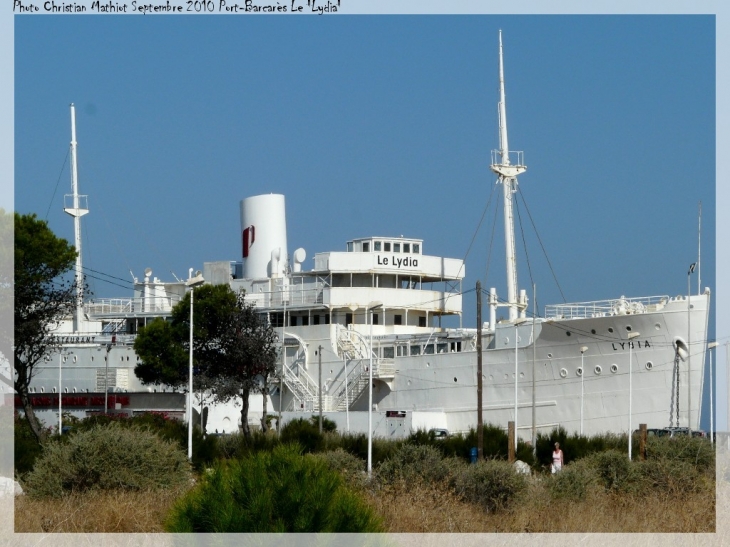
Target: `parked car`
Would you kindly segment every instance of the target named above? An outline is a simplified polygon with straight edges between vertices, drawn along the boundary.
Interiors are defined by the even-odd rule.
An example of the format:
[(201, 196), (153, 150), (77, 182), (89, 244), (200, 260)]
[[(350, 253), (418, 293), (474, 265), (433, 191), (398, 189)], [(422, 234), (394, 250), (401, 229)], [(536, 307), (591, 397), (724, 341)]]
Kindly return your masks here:
[(429, 433), (433, 433), (435, 439), (439, 440), (448, 438), (449, 437), (449, 433), (447, 429), (443, 429), (435, 428), (429, 430)]

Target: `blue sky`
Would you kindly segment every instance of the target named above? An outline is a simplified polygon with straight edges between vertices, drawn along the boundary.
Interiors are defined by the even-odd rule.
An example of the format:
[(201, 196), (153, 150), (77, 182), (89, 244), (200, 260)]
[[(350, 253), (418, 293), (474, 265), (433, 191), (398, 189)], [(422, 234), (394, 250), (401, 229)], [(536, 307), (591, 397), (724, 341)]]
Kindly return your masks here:
[[(344, 249), (345, 240), (372, 235), (422, 237), (426, 254), (464, 258), (494, 187), (495, 177), (489, 170), (490, 150), (497, 148), (498, 30), (503, 30), (510, 148), (524, 151), (528, 172), (520, 177), (520, 208), (532, 278), (529, 274), (518, 224), (519, 284), (530, 292), (534, 280), (540, 306), (563, 301), (527, 214), (533, 219), (566, 301), (686, 293), (688, 265), (697, 259), (697, 203), (702, 202), (702, 285), (715, 289), (715, 16), (634, 15), (361, 15), (341, 17), (254, 17), (242, 16), (157, 17), (19, 16), (14, 20), (15, 210), (45, 216), (57, 234), (73, 240), (72, 220), (62, 212), (63, 195), (71, 191), (66, 157), (70, 138), (69, 103), (76, 103), (80, 193), (88, 194), (91, 213), (84, 218), (84, 266), (114, 277), (114, 285), (90, 278), (96, 296), (129, 296), (132, 270), (139, 278), (146, 267), (165, 280), (187, 277), (188, 268), (202, 269), (203, 261), (240, 259), (239, 200), (269, 191), (286, 194), (290, 253), (299, 246), (307, 249), (309, 269), (315, 252)], [(500, 212), (487, 271), (496, 193), (467, 259), (466, 291), (478, 280), (506, 295)], [(474, 326), (472, 295), (465, 298), (465, 326)]]
[[(347, 239), (378, 234), (424, 238), (425, 253), (463, 259), (495, 184), (489, 168), (490, 149), (497, 148), (497, 30), (503, 29), (510, 148), (524, 151), (528, 172), (521, 177), (519, 203), (533, 280), (529, 276), (518, 223), (519, 279), (524, 289), (536, 282), (541, 305), (563, 301), (527, 215), (531, 215), (567, 301), (686, 292), (686, 270), (697, 257), (697, 203), (703, 201), (702, 282), (714, 288), (715, 19), (710, 16), (421, 16), (300, 17), (174, 17), (29, 17), (16, 19), (15, 125), (16, 210), (46, 216), (55, 231), (73, 240), (72, 220), (62, 212), (64, 194), (71, 191), (66, 157), (70, 136), (68, 103), (76, 103), (80, 193), (88, 194), (91, 212), (84, 220), (84, 265), (127, 281), (150, 266), (163, 280), (186, 276), (189, 267), (202, 268), (203, 261), (240, 259), (239, 201), (247, 196), (272, 192), (286, 194), (290, 252), (301, 246), (308, 250), (308, 267), (315, 252), (342, 250)], [(500, 210), (488, 276), (486, 266), (495, 212), (491, 206), (467, 260), (466, 289), (473, 288), (476, 278), (506, 294)], [(125, 295), (124, 288), (91, 280), (98, 296)]]

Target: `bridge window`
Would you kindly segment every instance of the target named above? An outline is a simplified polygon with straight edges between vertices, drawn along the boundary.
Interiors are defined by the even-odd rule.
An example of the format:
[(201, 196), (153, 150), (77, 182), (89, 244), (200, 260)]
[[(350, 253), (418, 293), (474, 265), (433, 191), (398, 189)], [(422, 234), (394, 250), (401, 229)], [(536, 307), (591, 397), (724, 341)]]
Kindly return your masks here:
[(419, 327), (426, 327), (426, 318), (425, 316), (421, 316), (420, 318), (419, 316)]
[(362, 251), (365, 252), (369, 252), (370, 250), (370, 243), (368, 242), (363, 242), (362, 245)]
[(353, 242), (347, 242), (347, 252), (353, 252)]
[(410, 253), (410, 243), (404, 243), (403, 246), (403, 252), (406, 253)]
[(302, 319), (302, 326), (308, 326), (309, 324), (309, 317), (307, 316), (303, 316)]
[(401, 244), (399, 243), (393, 243), (393, 252), (397, 252), (397, 253), (401, 252)]
[(315, 325), (319, 325), (320, 323), (320, 316), (318, 315), (314, 315), (313, 318), (313, 324)]
[(386, 252), (390, 252), (391, 250), (391, 243), (389, 242), (384, 242), (384, 251)]
[(407, 356), (407, 346), (401, 345), (396, 346), (397, 352), (397, 356), (400, 357)]
[(437, 353), (441, 354), (442, 353), (447, 353), (448, 348), (448, 344), (444, 343), (440, 343), (438, 344), (437, 345)]
[(411, 345), (410, 348), (410, 355), (415, 356), (420, 355), (421, 353), (421, 346), (419, 345)]
[(374, 325), (378, 325), (379, 323), (379, 314), (373, 314), (372, 317), (372, 324)]
[(346, 313), (345, 326), (352, 324), (353, 320), (353, 314), (351, 313)]
[(383, 347), (382, 350), (382, 357), (385, 359), (390, 359), (394, 358), (394, 347), (390, 346), (388, 347)]
[(330, 324), (330, 314), (328, 313), (324, 315), (325, 320), (325, 324)]
[(434, 353), (434, 344), (429, 344), (425, 346), (425, 349), (424, 354), (429, 355), (433, 355)]
[(375, 252), (381, 251), (382, 244), (383, 243), (379, 241), (375, 241), (374, 244), (374, 251), (377, 251)]
[(420, 244), (414, 243), (413, 246), (413, 253), (416, 254), (420, 254)]
[(400, 314), (395, 314), (394, 317), (394, 325), (402, 325), (402, 315)]

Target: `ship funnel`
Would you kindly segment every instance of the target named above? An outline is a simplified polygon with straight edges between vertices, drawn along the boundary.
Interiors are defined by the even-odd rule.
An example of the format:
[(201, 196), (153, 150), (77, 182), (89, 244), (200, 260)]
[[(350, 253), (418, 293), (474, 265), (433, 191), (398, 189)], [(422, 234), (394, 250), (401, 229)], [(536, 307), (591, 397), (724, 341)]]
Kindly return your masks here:
[(249, 279), (258, 279), (285, 275), (288, 261), (285, 208), (285, 196), (280, 194), (267, 194), (246, 198), (240, 202), (242, 255), (243, 261), (243, 277)]

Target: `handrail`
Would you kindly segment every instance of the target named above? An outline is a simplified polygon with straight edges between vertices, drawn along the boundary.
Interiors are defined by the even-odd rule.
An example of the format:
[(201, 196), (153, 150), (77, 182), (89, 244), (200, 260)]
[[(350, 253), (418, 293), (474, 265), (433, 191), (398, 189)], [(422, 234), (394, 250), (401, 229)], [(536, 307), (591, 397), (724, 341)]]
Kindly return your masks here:
[(645, 313), (651, 309), (661, 309), (669, 300), (669, 296), (655, 296), (631, 298), (622, 297), (617, 299), (551, 305), (545, 306), (545, 317), (549, 319), (570, 319), (635, 314)]

